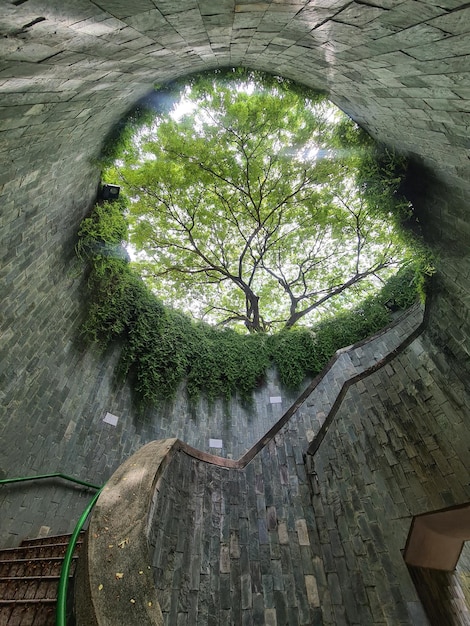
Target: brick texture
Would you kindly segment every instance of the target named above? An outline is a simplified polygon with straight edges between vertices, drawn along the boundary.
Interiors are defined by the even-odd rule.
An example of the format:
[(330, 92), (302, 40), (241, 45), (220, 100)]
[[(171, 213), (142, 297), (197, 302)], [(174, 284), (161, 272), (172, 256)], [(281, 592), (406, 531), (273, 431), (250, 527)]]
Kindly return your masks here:
[[(259, 2), (188, 0), (83, 1), (5, 0), (0, 7), (2, 34), (0, 52), (0, 413), (0, 471), (3, 476), (63, 470), (94, 482), (103, 482), (126, 457), (151, 438), (175, 435), (206, 448), (209, 437), (224, 440), (223, 455), (239, 456), (278, 418), (281, 407), (269, 404), (269, 393), (289, 399), (273, 379), (257, 400), (254, 414), (232, 405), (232, 422), (222, 407), (187, 407), (182, 399), (139, 420), (128, 387), (115, 388), (112, 374), (116, 353), (102, 355), (83, 349), (78, 332), (83, 314), (83, 275), (73, 251), (77, 227), (95, 199), (99, 181), (98, 155), (105, 138), (127, 109), (159, 83), (203, 69), (239, 64), (274, 72), (327, 92), (333, 101), (379, 139), (412, 157), (410, 191), (428, 241), (439, 253), (426, 334), (388, 367), (350, 389), (315, 459), (319, 480), (314, 498), (315, 524), (307, 514), (302, 454), (322, 423), (341, 382), (332, 372), (270, 446), (255, 463), (280, 474), (277, 486), (262, 478), (261, 469), (249, 478), (260, 483), (255, 504), (270, 513), (256, 519), (260, 542), (259, 569), (250, 567), (251, 591), (241, 535), (226, 536), (219, 563), (231, 570), (220, 574), (221, 602), (217, 618), (229, 617), (229, 594), (241, 597), (236, 623), (295, 623), (309, 616), (313, 623), (421, 623), (419, 602), (397, 556), (413, 512), (468, 500), (468, 380), (470, 277), (467, 246), (470, 167), (468, 152), (470, 9), (464, 0), (376, 0), (372, 3), (327, 0)], [(52, 532), (68, 532), (90, 494), (57, 482), (39, 487), (1, 488), (1, 542), (9, 546), (49, 525)], [(305, 520), (311, 543), (289, 553), (291, 532)], [(211, 575), (200, 571), (199, 593), (210, 595)], [(282, 511), (276, 499), (288, 489), (290, 497), (300, 497)], [(357, 371), (356, 356), (342, 356), (345, 371)], [(116, 428), (102, 422), (107, 410), (120, 418)], [(375, 579), (379, 561), (385, 572), (398, 571)], [(383, 510), (394, 523), (393, 531), (384, 524)], [(288, 573), (287, 560), (303, 565)], [(378, 344), (372, 344), (373, 358), (381, 358)], [(321, 550), (313, 547), (318, 533)], [(259, 562), (248, 552), (248, 562)], [(239, 484), (234, 493), (245, 493)]]

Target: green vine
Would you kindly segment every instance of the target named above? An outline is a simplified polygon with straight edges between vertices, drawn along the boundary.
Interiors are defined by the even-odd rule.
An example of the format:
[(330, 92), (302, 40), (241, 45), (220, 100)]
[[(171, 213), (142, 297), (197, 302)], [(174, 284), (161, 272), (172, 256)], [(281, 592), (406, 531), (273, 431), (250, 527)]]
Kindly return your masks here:
[[(337, 147), (357, 154), (357, 180), (379, 212), (394, 219), (396, 227), (411, 240), (416, 257), (387, 282), (376, 296), (366, 299), (359, 308), (322, 321), (311, 328), (296, 327), (271, 335), (260, 333), (243, 335), (233, 330), (214, 327), (167, 307), (146, 285), (129, 263), (124, 245), (127, 239), (126, 199), (121, 195), (119, 202), (99, 202), (80, 226), (77, 254), (88, 266), (88, 313), (82, 329), (84, 339), (104, 350), (117, 341), (121, 347), (117, 370), (120, 380), (130, 379), (141, 407), (153, 405), (174, 396), (183, 381), (192, 401), (203, 393), (211, 400), (221, 397), (228, 399), (236, 393), (249, 402), (254, 390), (264, 380), (268, 368), (274, 365), (278, 370), (281, 384), (286, 388), (297, 389), (307, 377), (318, 374), (338, 349), (364, 339), (391, 322), (392, 311), (404, 310), (424, 296), (427, 276), (432, 273), (432, 257), (409, 223), (414, 219), (410, 204), (400, 192), (407, 162), (374, 142), (351, 120), (337, 128)], [(107, 167), (124, 152), (135, 150), (133, 138), (137, 130), (155, 116), (155, 101), (151, 97), (138, 104), (110, 134), (103, 150), (101, 163)], [(159, 109), (168, 109), (188, 83), (187, 79), (158, 90)], [(220, 79), (233, 79), (233, 71), (246, 76), (251, 70), (220, 70)], [(263, 80), (281, 81), (285, 88), (307, 89), (282, 79), (263, 76)], [(201, 76), (196, 75), (188, 80), (194, 84)]]
[(407, 309), (417, 298), (417, 267), (410, 265), (389, 280), (376, 297), (366, 300), (360, 308), (321, 322), (311, 328), (292, 328), (270, 336), (262, 333), (243, 335), (229, 329), (220, 329), (201, 322), (196, 322), (187, 316), (166, 306), (153, 294), (119, 251), (121, 242), (125, 240), (126, 223), (122, 203), (97, 204), (90, 216), (81, 223), (77, 249), (90, 266), (88, 281), (89, 304), (87, 317), (82, 330), (87, 341), (105, 349), (118, 340), (122, 349), (117, 369), (120, 379), (130, 377), (141, 406), (153, 405), (174, 396), (183, 380), (192, 401), (203, 393), (210, 399), (221, 397), (228, 399), (237, 392), (246, 402), (263, 379), (269, 366), (276, 365), (283, 387), (297, 389), (306, 377), (318, 374), (338, 349), (364, 339), (385, 326), (391, 320), (391, 312), (384, 304), (392, 302), (395, 309)]

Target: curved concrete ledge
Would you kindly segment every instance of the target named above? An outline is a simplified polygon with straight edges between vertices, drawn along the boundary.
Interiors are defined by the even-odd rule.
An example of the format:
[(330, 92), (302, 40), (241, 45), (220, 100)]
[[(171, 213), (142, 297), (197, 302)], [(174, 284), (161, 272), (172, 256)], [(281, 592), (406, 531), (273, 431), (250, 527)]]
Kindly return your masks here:
[(116, 470), (104, 488), (93, 511), (84, 548), (85, 558), (80, 560), (76, 598), (77, 626), (116, 626), (116, 619), (119, 614), (119, 623), (152, 626), (161, 626), (164, 624), (150, 565), (151, 557), (148, 538), (161, 478), (177, 452), (181, 450), (190, 456), (210, 464), (233, 468), (238, 467), (238, 462), (212, 456), (195, 449), (174, 438), (150, 442), (141, 448)]
[(87, 536), (85, 556), (78, 577), (76, 608), (78, 626), (116, 626), (117, 623), (162, 626), (163, 618), (149, 564), (150, 559), (147, 535), (149, 514), (152, 509), (152, 499), (158, 491), (157, 483), (179, 443), (175, 438), (148, 443), (120, 466), (109, 480), (98, 500), (92, 516)]
[(91, 518), (84, 549), (84, 557), (80, 563), (75, 601), (78, 626), (116, 626), (118, 615), (120, 624), (136, 624), (150, 626), (163, 626), (163, 618), (150, 565), (151, 557), (148, 538), (156, 502), (158, 497), (160, 480), (177, 452), (181, 450), (190, 456), (210, 464), (233, 468), (238, 467), (238, 462), (212, 456), (195, 449), (174, 438), (150, 442), (133, 455), (114, 472), (99, 497)]

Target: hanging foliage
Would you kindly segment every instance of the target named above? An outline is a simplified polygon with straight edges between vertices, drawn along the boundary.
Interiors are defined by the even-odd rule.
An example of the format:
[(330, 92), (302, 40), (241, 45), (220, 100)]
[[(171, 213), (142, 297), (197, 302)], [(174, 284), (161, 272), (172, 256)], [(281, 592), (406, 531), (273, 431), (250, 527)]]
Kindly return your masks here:
[[(192, 400), (204, 393), (208, 398), (229, 397), (237, 393), (247, 401), (272, 364), (277, 368), (282, 386), (296, 390), (307, 377), (320, 373), (337, 349), (364, 339), (385, 326), (391, 320), (391, 311), (404, 310), (424, 294), (425, 276), (432, 272), (432, 260), (421, 240), (405, 228), (413, 209), (400, 192), (407, 161), (375, 143), (348, 118), (333, 126), (311, 114), (306, 122), (294, 108), (308, 101), (319, 104), (322, 97), (282, 79), (242, 70), (217, 73), (225, 89), (217, 92), (213, 77), (196, 77), (189, 81), (195, 101), (207, 96), (228, 112), (219, 125), (208, 122), (206, 131), (216, 143), (211, 148), (203, 136), (192, 137), (191, 125), (196, 120), (187, 118), (182, 127), (170, 120), (159, 125), (164, 131), (161, 143), (147, 142), (146, 148), (155, 154), (148, 162), (139, 164), (141, 149), (133, 138), (144, 122), (149, 125), (151, 106), (138, 108), (111, 138), (103, 153), (106, 164), (119, 157), (127, 165), (122, 177), (133, 196), (131, 203), (121, 191), (120, 201), (99, 203), (80, 226), (77, 253), (89, 266), (89, 305), (83, 333), (87, 340), (106, 348), (118, 340), (121, 349), (118, 372), (122, 379), (129, 377), (142, 405), (151, 405), (172, 397), (183, 381)], [(160, 271), (165, 278), (172, 271), (184, 279), (172, 289), (182, 299), (201, 288), (200, 281), (193, 290), (189, 285), (190, 275), (205, 276), (207, 283), (232, 282), (234, 290), (218, 303), (227, 317), (237, 316), (252, 333), (242, 333), (236, 328), (214, 326), (176, 310), (163, 295), (169, 293), (152, 280), (145, 282), (141, 276)], [(287, 132), (290, 136), (297, 126), (300, 139), (308, 144), (310, 136), (325, 131), (332, 150), (339, 155), (337, 160), (314, 163), (310, 174), (304, 161), (294, 162), (295, 198), (288, 189), (290, 166), (282, 151), (273, 157), (282, 133), (270, 142), (271, 156), (255, 153), (262, 146), (248, 132), (255, 122), (272, 135), (283, 113), (275, 98), (284, 97), (290, 117)], [(269, 91), (267, 99), (258, 94), (258, 114), (246, 94), (236, 98), (226, 90), (235, 79), (263, 82)], [(382, 281), (383, 287), (374, 295), (365, 295), (354, 308), (344, 309), (346, 287), (358, 290), (361, 276)], [(322, 238), (326, 231), (330, 256), (342, 235), (353, 240), (353, 250), (323, 264)], [(142, 250), (150, 250), (153, 259), (130, 263), (124, 246), (129, 239), (129, 223)], [(301, 327), (297, 323), (323, 299), (337, 302), (321, 320)], [(160, 117), (187, 87), (180, 83), (158, 93)], [(281, 325), (272, 321), (276, 315), (274, 286), (291, 298)], [(292, 253), (285, 267), (281, 265), (282, 245), (290, 245)], [(236, 289), (240, 290), (247, 309), (235, 311)], [(395, 225), (394, 231), (381, 232), (377, 223), (386, 219)], [(351, 184), (341, 178), (347, 169), (360, 195), (351, 195)], [(115, 163), (103, 177), (110, 182), (120, 173)], [(307, 235), (314, 239), (306, 261), (302, 256)], [(251, 279), (259, 269), (267, 270), (268, 282)], [(409, 250), (400, 262), (395, 260), (404, 241)], [(394, 264), (401, 269), (394, 275), (380, 273)], [(179, 259), (183, 246), (197, 253)], [(304, 235), (291, 226), (297, 222), (307, 229)], [(328, 275), (331, 285), (322, 289), (320, 281)], [(241, 256), (235, 249), (238, 235), (242, 244)], [(236, 137), (234, 144), (222, 134), (227, 131)], [(207, 253), (197, 247), (196, 237), (207, 247)], [(188, 243), (177, 243), (181, 234), (188, 235)], [(262, 299), (268, 303), (265, 309), (255, 311)], [(255, 264), (250, 270), (241, 268), (245, 261)], [(336, 185), (333, 192), (325, 185), (329, 179)], [(224, 152), (214, 157), (217, 142)], [(237, 162), (244, 163), (244, 172), (237, 172)], [(319, 280), (309, 291), (307, 282)], [(215, 263), (216, 248), (222, 256)], [(291, 225), (281, 226), (285, 216)], [(236, 259), (231, 270), (230, 254)], [(307, 214), (296, 218), (296, 210)], [(312, 272), (321, 267), (316, 279)], [(140, 202), (141, 214), (134, 209)]]

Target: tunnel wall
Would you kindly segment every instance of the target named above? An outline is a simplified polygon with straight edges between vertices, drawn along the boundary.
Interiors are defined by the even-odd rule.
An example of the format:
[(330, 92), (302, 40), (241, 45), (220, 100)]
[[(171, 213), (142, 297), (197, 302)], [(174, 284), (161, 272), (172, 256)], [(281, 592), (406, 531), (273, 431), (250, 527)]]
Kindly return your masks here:
[[(416, 341), (398, 358), (376, 373), (350, 388), (343, 404), (315, 456), (311, 459), (309, 476), (312, 489), (313, 510), (327, 582), (325, 616), (331, 611), (325, 624), (355, 624), (402, 623), (425, 624), (419, 605), (413, 603), (416, 593), (402, 556), (413, 516), (467, 502), (470, 498), (468, 409), (470, 398), (467, 391), (454, 392), (460, 383), (446, 367), (443, 371), (433, 358), (434, 348), (425, 335)], [(456, 609), (456, 599), (447, 590), (435, 599), (448, 625), (457, 625), (465, 621), (465, 599)], [(462, 579), (469, 574), (466, 565)], [(431, 596), (436, 592), (431, 589), (427, 591)], [(432, 600), (428, 605), (432, 615)]]
[[(0, 120), (0, 232), (2, 303), (0, 316), (2, 425), (9, 434), (4, 443), (17, 449), (19, 459), (29, 458), (31, 470), (40, 449), (48, 449), (48, 439), (65, 440), (63, 451), (46, 465), (64, 464), (73, 452), (67, 442), (79, 421), (96, 420), (106, 406), (116, 407), (109, 373), (117, 355), (100, 356), (82, 347), (78, 333), (84, 306), (83, 269), (73, 255), (77, 226), (96, 198), (100, 171), (96, 160), (105, 137), (129, 107), (157, 83), (201, 69), (240, 64), (279, 73), (329, 93), (331, 99), (378, 138), (410, 155), (414, 162), (412, 195), (429, 239), (440, 253), (430, 329), (443, 358), (465, 368), (468, 351), (468, 305), (470, 289), (466, 243), (470, 234), (466, 212), (470, 161), (467, 154), (468, 73), (464, 71), (468, 57), (470, 8), (458, 0), (402, 1), (379, 0), (372, 5), (340, 0), (265, 2), (169, 2), (103, 0), (58, 3), (51, 0), (2, 3), (1, 11)], [(43, 425), (43, 435), (38, 437), (34, 422)], [(130, 402), (118, 400), (116, 411)]]
[[(112, 445), (102, 413), (132, 406), (128, 387), (115, 391), (111, 376), (116, 353), (101, 355), (83, 347), (77, 333), (83, 316), (84, 275), (73, 253), (77, 227), (96, 197), (100, 174), (97, 158), (105, 137), (126, 111), (157, 84), (199, 70), (231, 65), (242, 65), (274, 72), (327, 92), (331, 99), (376, 137), (411, 157), (413, 166), (412, 197), (429, 241), (439, 252), (424, 351), (442, 378), (431, 377), (426, 389), (414, 384), (409, 393), (423, 411), (428, 407), (426, 428), (455, 431), (454, 412), (441, 400), (444, 389), (461, 416), (461, 440), (465, 442), (468, 429), (469, 273), (467, 245), (469, 232), (468, 207), (470, 171), (468, 147), (470, 8), (461, 0), (376, 0), (372, 3), (341, 0), (286, 0), (267, 2), (190, 0), (78, 1), (35, 0), (4, 1), (0, 8), (0, 279), (2, 302), (0, 313), (1, 473), (35, 473), (74, 467), (81, 477), (100, 482), (145, 439), (138, 431), (114, 433)], [(67, 530), (88, 496), (84, 491), (66, 492), (54, 483), (37, 490), (22, 488), (12, 500), (3, 496), (2, 519), (8, 519), (9, 531), (16, 532), (18, 514), (27, 526), (31, 510), (44, 511), (44, 528)], [(360, 394), (358, 412), (378, 403), (378, 413), (389, 383), (384, 377), (376, 391)], [(458, 503), (467, 494), (468, 483), (432, 500)], [(334, 454), (335, 445), (348, 447), (344, 440), (327, 443), (326, 454)], [(468, 449), (459, 446), (455, 456), (462, 464)], [(135, 416), (126, 409), (126, 419), (132, 422)]]
[[(308, 429), (324, 419), (319, 402), (307, 402), (246, 467), (214, 466), (218, 459), (196, 458), (180, 444), (157, 482), (155, 494), (146, 498), (153, 513), (149, 522), (149, 557), (165, 623), (216, 623), (315, 624), (326, 626), (384, 624), (423, 626), (429, 625), (402, 555), (414, 515), (466, 501), (470, 496), (467, 466), (470, 462), (465, 411), (448, 392), (450, 380), (429, 356), (428, 338), (420, 336), (377, 371), (352, 385), (318, 450), (304, 462), (302, 453)], [(463, 584), (440, 587), (433, 624), (463, 625), (468, 617), (462, 591), (469, 566), (463, 562), (457, 573)], [(138, 458), (145, 454), (145, 446), (125, 464), (111, 482), (131, 508), (137, 501), (135, 474), (143, 470)], [(113, 530), (112, 510), (108, 510), (98, 525), (92, 522), (92, 538), (107, 554), (116, 549), (115, 538), (122, 536)], [(105, 572), (95, 572), (95, 580), (116, 587), (113, 560)], [(137, 567), (122, 554), (127, 566), (123, 577), (136, 576)], [(322, 393), (327, 394), (342, 378), (337, 372)], [(431, 615), (435, 591), (432, 585), (426, 589)], [(153, 465), (159, 457), (152, 453), (146, 455)], [(148, 445), (166, 445), (168, 440)], [(122, 480), (126, 465), (129, 474)]]

